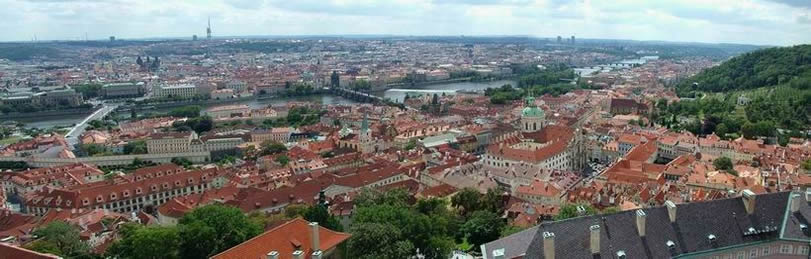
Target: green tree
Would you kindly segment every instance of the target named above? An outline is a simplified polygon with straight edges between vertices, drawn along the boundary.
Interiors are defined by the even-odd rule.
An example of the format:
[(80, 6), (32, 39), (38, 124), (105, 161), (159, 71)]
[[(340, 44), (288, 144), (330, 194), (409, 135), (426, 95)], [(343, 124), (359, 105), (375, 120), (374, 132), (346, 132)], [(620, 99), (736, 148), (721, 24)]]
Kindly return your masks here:
[(40, 238), (30, 248), (35, 251), (50, 253), (65, 257), (78, 257), (87, 256), (89, 253), (89, 249), (88, 245), (81, 241), (79, 228), (64, 221), (54, 221), (34, 231), (33, 234)]
[(484, 195), (480, 197), (480, 208), (494, 213), (500, 215), (504, 212), (504, 204), (502, 194), (503, 191), (499, 188), (490, 188)]
[(713, 162), (713, 166), (718, 170), (729, 170), (733, 168), (733, 163), (731, 159), (727, 157), (723, 157), (716, 158)]
[(304, 214), (305, 219), (311, 222), (318, 222), (320, 226), (333, 230), (338, 231), (343, 231), (343, 227), (338, 219), (334, 216), (330, 214), (328, 210), (324, 205), (317, 204), (308, 208)]
[(184, 117), (191, 118), (200, 116), (200, 113), (202, 108), (199, 106), (193, 105), (191, 106), (187, 106), (176, 108), (170, 111), (169, 115), (171, 116), (178, 117)]
[(187, 123), (191, 122), (190, 126), (195, 132), (200, 133), (207, 132), (213, 129), (214, 124), (212, 118), (208, 116), (204, 116), (196, 118), (187, 121)]
[(410, 199), (408, 192), (403, 189), (396, 189), (384, 192), (374, 189), (364, 189), (355, 197), (354, 204), (358, 207), (370, 207), (376, 205), (389, 205), (401, 207), (405, 207)]
[(261, 155), (265, 155), (275, 154), (285, 152), (288, 150), (284, 144), (274, 141), (271, 140), (267, 140), (261, 143)]
[(475, 247), (479, 247), (483, 244), (498, 239), (505, 224), (503, 220), (495, 213), (488, 211), (474, 211), (469, 218), (462, 226), (462, 231), (469, 242)]
[(715, 129), (715, 134), (722, 138), (725, 138), (725, 136), (728, 132), (729, 134), (729, 130), (726, 125), (727, 124), (722, 123), (720, 124), (718, 124)]
[(412, 139), (410, 140), (409, 140), (404, 148), (406, 149), (404, 150), (412, 150), (417, 147), (417, 143), (416, 139)]
[(120, 258), (145, 259), (155, 259), (168, 258), (166, 259), (180, 258), (179, 247), (181, 242), (177, 227), (165, 227), (153, 226), (145, 227), (132, 224), (134, 229), (127, 231), (121, 231), (121, 239), (114, 243), (107, 251), (108, 256)]
[(347, 244), (350, 258), (369, 259), (391, 259), (410, 258), (414, 253), (416, 249), (414, 245), (403, 236), (401, 230), (390, 224), (372, 223), (360, 223), (353, 226), (350, 232), (353, 233)]
[(191, 167), (191, 166), (193, 163), (189, 160), (187, 158), (179, 157), (175, 157), (171, 159), (171, 163), (187, 168)]
[(475, 211), (480, 209), (480, 199), (482, 195), (476, 189), (470, 188), (464, 188), (455, 194), (451, 199), (451, 203), (454, 207), (458, 208), (462, 211), (462, 215), (466, 216)]
[(281, 156), (276, 157), (275, 161), (282, 165), (282, 166), (286, 166), (290, 161), (290, 158), (288, 156), (284, 155), (279, 155)]
[(261, 226), (250, 221), (242, 211), (236, 208), (219, 205), (207, 205), (193, 210), (182, 217), (179, 221), (179, 236), (182, 241), (180, 247), (180, 253), (183, 258), (207, 258), (245, 241), (261, 233), (262, 229)]
[(90, 156), (92, 156), (105, 153), (107, 151), (105, 147), (99, 144), (89, 143), (91, 144), (81, 144), (80, 146), (81, 150), (82, 150)]
[(146, 154), (147, 152), (146, 142), (142, 140), (135, 140), (127, 143), (123, 148), (124, 155), (125, 154)]

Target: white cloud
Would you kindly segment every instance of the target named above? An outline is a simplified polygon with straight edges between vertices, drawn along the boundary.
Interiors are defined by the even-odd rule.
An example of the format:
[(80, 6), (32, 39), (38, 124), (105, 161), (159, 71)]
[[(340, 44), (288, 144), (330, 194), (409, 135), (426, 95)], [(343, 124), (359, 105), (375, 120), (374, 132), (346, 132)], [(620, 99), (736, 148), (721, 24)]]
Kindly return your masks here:
[(0, 0), (0, 41), (27, 40), (34, 35), (41, 39), (72, 39), (83, 38), (86, 32), (91, 38), (100, 39), (113, 35), (123, 38), (164, 37), (189, 37), (193, 34), (205, 35), (206, 18), (211, 17), (214, 35), (292, 35), (339, 34), (465, 35), (503, 35), (514, 34), (553, 37), (559, 35), (575, 35), (580, 38), (610, 38), (625, 39), (747, 43), (785, 45), (811, 42), (811, 4), (803, 0), (617, 0), (607, 1), (585, 0), (305, 0)]

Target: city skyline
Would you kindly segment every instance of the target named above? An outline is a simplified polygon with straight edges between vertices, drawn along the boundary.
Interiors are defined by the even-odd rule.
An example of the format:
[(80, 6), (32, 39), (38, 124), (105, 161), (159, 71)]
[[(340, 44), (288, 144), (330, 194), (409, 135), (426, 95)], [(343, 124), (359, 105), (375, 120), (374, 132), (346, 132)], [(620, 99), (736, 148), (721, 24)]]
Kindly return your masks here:
[(6, 8), (0, 11), (0, 16), (11, 21), (0, 23), (1, 41), (59, 40), (106, 39), (111, 35), (119, 39), (156, 38), (188, 38), (205, 33), (207, 18), (211, 17), (212, 37), (326, 35), (489, 36), (498, 35), (522, 35), (546, 38), (574, 36), (579, 39), (603, 39), (654, 40), (681, 42), (736, 43), (764, 45), (792, 45), (811, 42), (811, 3), (789, 0), (735, 1), (724, 0), (708, 1), (613, 1), (609, 3), (597, 3), (589, 1), (473, 0), (361, 1), (232, 1), (224, 0), (190, 1), (70, 0), (0, 0)]

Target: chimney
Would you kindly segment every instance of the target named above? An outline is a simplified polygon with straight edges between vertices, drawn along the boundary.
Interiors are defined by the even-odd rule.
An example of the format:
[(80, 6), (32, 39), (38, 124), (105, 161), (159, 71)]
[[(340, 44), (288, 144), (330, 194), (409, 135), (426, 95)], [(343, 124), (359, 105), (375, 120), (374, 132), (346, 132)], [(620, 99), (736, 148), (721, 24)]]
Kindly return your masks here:
[(278, 259), (279, 254), (276, 250), (272, 251), (268, 253), (267, 252), (266, 259)]
[(600, 226), (598, 225), (594, 225), (590, 226), (590, 246), (592, 254), (599, 254), (600, 252)]
[(315, 251), (320, 251), (319, 229), (319, 224), (316, 222), (311, 222), (309, 225), (311, 230), (312, 250)]
[(322, 255), (322, 251), (314, 251), (312, 254), (311, 259), (321, 259)]
[(643, 210), (639, 209), (636, 212), (636, 223), (638, 232), (640, 237), (645, 237), (646, 233), (646, 214)]
[(802, 195), (793, 193), (792, 195), (791, 193), (791, 211), (792, 213), (796, 213), (799, 211), (801, 203), (801, 196)]
[(500, 248), (502, 249), (497, 249), (492, 251), (492, 258), (495, 259), (505, 259), (505, 248)]
[(304, 259), (304, 255), (303, 251), (299, 250), (295, 250), (292, 254), (292, 258), (295, 259)]
[(676, 211), (677, 209), (676, 204), (669, 200), (665, 202), (665, 205), (667, 209), (669, 217), (671, 223), (675, 223), (676, 221)]
[(543, 236), (544, 258), (547, 259), (554, 259), (555, 257), (555, 246), (554, 241), (555, 237), (554, 233), (550, 232), (543, 232)]
[(742, 198), (747, 214), (753, 214), (755, 207), (755, 200), (756, 196), (751, 190), (747, 189), (746, 189), (742, 191)]

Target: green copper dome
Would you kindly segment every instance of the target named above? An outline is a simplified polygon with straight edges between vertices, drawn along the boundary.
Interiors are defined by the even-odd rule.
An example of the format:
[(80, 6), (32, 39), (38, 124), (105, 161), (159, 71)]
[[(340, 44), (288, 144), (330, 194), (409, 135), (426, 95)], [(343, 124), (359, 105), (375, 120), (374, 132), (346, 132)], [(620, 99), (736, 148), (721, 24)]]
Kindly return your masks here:
[(522, 117), (541, 117), (541, 118), (545, 117), (545, 114), (543, 110), (539, 108), (535, 105), (535, 98), (531, 96), (530, 96), (526, 98), (526, 102), (525, 107), (522, 111)]

